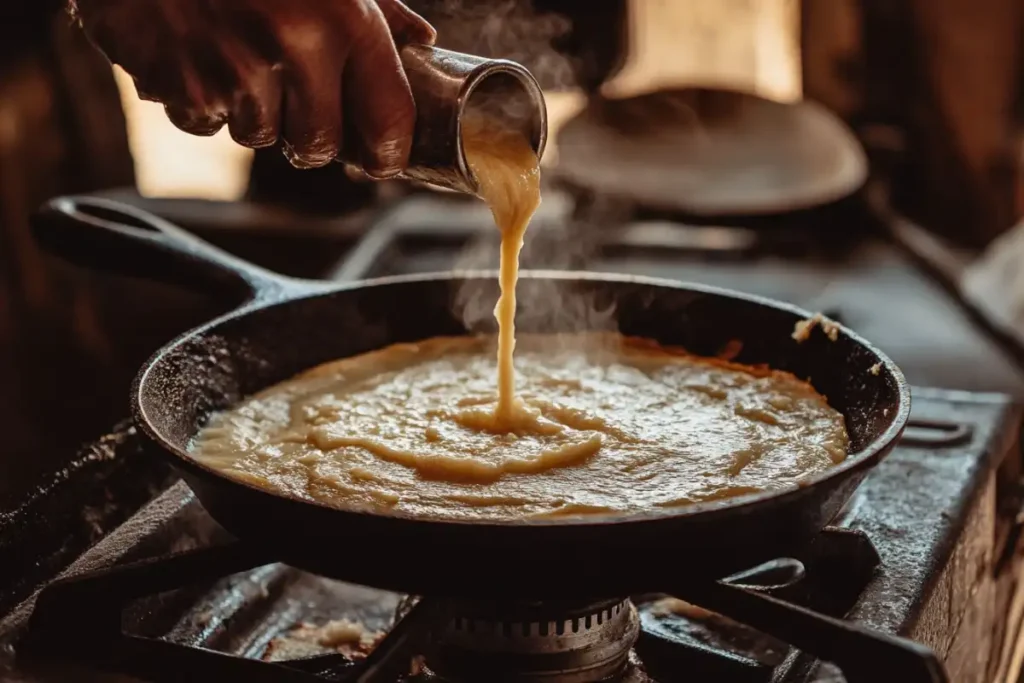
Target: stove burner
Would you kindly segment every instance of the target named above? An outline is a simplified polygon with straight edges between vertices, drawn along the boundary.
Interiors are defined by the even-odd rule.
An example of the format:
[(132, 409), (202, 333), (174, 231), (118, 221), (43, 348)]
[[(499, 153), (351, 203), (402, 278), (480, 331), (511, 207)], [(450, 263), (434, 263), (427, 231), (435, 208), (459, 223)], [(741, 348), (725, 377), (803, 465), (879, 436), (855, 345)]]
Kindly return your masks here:
[[(446, 619), (432, 632), (430, 651), (426, 658), (426, 665), (448, 683), (468, 683), (485, 680), (507, 683), (530, 683), (539, 681), (565, 683), (592, 683), (618, 676), (627, 667), (629, 654), (639, 632), (638, 611), (627, 598), (585, 602), (521, 602), (517, 603), (452, 601), (445, 604)], [(410, 597), (401, 602), (396, 612), (396, 618), (401, 619), (417, 601)]]

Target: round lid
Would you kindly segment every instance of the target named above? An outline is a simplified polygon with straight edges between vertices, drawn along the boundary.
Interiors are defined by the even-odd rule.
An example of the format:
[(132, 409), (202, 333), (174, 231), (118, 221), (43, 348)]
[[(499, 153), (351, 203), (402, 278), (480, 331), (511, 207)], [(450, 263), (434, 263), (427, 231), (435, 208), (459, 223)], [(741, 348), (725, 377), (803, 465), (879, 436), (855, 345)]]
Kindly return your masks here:
[(839, 200), (857, 191), (867, 179), (868, 163), (860, 143), (842, 121), (815, 102), (781, 103), (737, 91), (695, 88), (660, 91), (624, 99), (595, 98), (557, 134), (558, 162), (552, 173), (576, 186), (655, 209), (716, 216), (774, 214), (812, 208)]

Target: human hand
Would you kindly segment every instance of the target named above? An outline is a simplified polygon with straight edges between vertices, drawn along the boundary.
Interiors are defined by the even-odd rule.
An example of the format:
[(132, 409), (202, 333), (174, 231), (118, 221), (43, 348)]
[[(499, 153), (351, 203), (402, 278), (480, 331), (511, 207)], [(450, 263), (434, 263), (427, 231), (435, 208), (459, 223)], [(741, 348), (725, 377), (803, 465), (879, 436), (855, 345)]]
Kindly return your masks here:
[(389, 178), (404, 170), (408, 162), (416, 114), (412, 94), (398, 55), (399, 48), (409, 43), (434, 44), (435, 29), (398, 0), (77, 0), (73, 9), (92, 40), (111, 60), (133, 77), (140, 98), (163, 103), (169, 119), (180, 129), (196, 135), (212, 135), (226, 125), (237, 143), (252, 148), (271, 146), (280, 140), (290, 163), (299, 168), (321, 167), (342, 154), (358, 161), (370, 177)]

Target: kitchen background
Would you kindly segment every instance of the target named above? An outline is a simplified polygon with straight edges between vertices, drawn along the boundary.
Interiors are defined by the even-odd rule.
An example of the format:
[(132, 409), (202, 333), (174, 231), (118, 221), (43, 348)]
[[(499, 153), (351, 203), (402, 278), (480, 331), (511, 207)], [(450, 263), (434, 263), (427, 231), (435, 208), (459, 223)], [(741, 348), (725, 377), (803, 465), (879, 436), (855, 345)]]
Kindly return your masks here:
[[(610, 270), (705, 282), (786, 300), (839, 319), (890, 354), (914, 386), (915, 417), (949, 432), (939, 442), (908, 438), (862, 490), (845, 521), (871, 536), (882, 570), (852, 589), (848, 615), (872, 628), (924, 639), (941, 654), (957, 681), (1016, 681), (1023, 660), (1020, 532), (1023, 528), (1019, 404), (1024, 395), (1024, 123), (1024, 4), (1014, 0), (409, 0), (438, 26), (442, 47), (522, 59), (544, 83), (551, 115), (544, 204), (530, 234), (523, 265)], [(348, 176), (340, 165), (303, 173), (288, 168), (278, 150), (246, 151), (224, 133), (205, 139), (174, 130), (159, 105), (139, 101), (122, 73), (114, 72), (62, 15), (23, 26), (13, 23), (20, 4), (0, 2), (0, 27), (17, 27), (0, 47), (0, 465), (0, 615), (23, 600), (91, 548), (109, 558), (146, 549), (120, 525), (157, 494), (158, 509), (142, 508), (160, 553), (212, 535), (213, 524), (161, 463), (140, 453), (137, 438), (126, 426), (129, 384), (141, 363), (163, 342), (218, 313), (221, 304), (170, 287), (86, 271), (43, 253), (33, 241), (28, 218), (41, 203), (58, 194), (96, 192), (144, 207), (250, 260), (292, 275), (340, 279), (494, 263), (494, 227), (480, 203), (399, 182), (369, 183)], [(248, 598), (271, 621), (257, 625), (265, 646), (295, 602), (256, 590)], [(0, 621), (0, 681), (9, 657), (3, 625), (24, 626), (13, 612)], [(304, 577), (298, 592), (325, 589)], [(290, 587), (296, 573), (275, 569)]]

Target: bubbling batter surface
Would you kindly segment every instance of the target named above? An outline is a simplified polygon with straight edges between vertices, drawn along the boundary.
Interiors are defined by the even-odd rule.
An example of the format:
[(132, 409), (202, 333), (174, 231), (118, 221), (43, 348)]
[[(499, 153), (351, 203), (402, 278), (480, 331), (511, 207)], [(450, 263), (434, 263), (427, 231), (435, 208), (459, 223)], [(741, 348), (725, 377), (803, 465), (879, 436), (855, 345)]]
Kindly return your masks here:
[(647, 341), (593, 333), (570, 336), (520, 335), (516, 359), (520, 419), (512, 426), (495, 424), (494, 337), (435, 338), (414, 344), (401, 344), (320, 366), (263, 392), (213, 418), (193, 443), (193, 457), (231, 477), (274, 491), (334, 506), (448, 519), (485, 520), (633, 512), (672, 507), (791, 486), (844, 460), (849, 443), (842, 415), (809, 385), (787, 373), (757, 369), (689, 355)]

